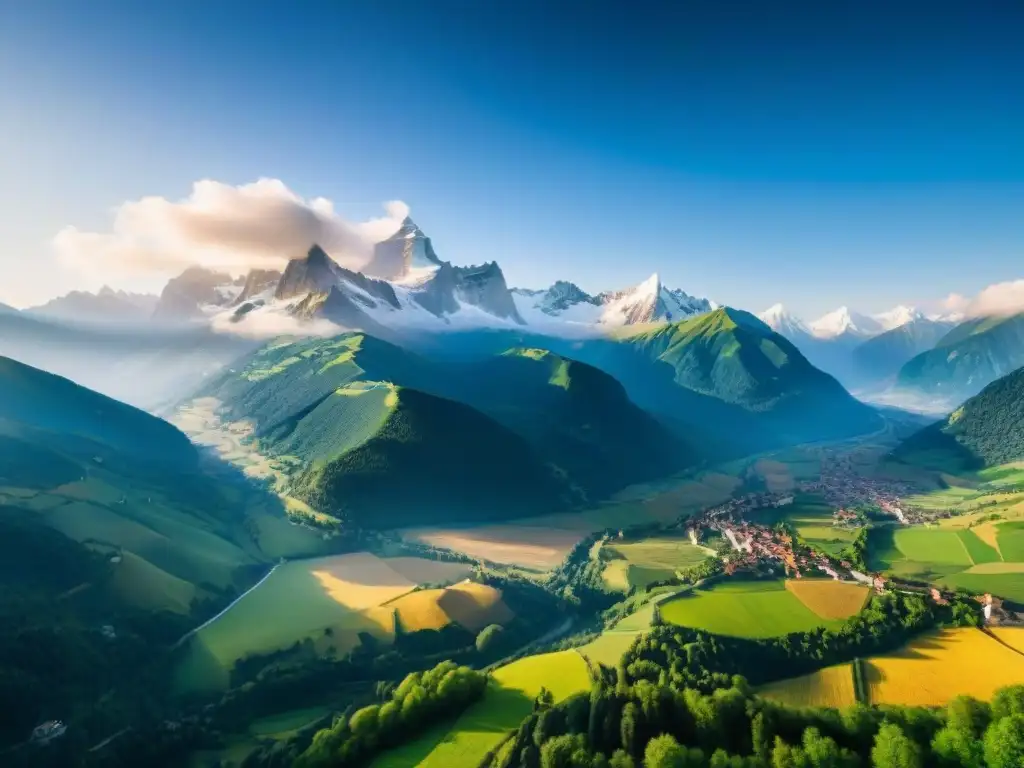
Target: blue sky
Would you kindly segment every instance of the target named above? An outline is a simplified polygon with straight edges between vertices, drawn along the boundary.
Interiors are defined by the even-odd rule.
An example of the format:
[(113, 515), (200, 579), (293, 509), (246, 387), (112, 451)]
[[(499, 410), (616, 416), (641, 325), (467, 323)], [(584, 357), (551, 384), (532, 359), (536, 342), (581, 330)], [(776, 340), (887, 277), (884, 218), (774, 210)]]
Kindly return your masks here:
[(726, 8), (755, 4), (488, 1), (268, 3), (0, 2), (0, 301), (24, 306), (78, 286), (96, 288), (100, 280), (137, 288), (158, 288), (162, 278), (68, 271), (56, 263), (50, 240), (65, 226), (106, 233), (117, 205), (149, 195), (181, 199), (200, 178), (236, 185), (276, 177), (304, 197), (326, 196), (350, 220), (379, 216), (383, 200), (404, 199), (442, 257), (462, 264), (497, 259), (512, 284), (539, 287), (565, 277), (592, 291), (629, 286), (657, 270), (668, 285), (756, 311), (779, 300), (810, 317), (845, 303), (868, 312), (939, 299), (952, 291), (970, 295), (991, 283), (1024, 277), (1024, 11), (1019, 3), (774, 3), (752, 12)]

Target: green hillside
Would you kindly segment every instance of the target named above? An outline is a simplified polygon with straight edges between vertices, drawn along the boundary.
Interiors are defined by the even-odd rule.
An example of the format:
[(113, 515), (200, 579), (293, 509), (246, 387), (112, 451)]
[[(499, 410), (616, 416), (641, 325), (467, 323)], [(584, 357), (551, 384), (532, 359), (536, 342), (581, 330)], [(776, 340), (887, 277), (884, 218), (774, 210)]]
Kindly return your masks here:
[(895, 458), (951, 471), (978, 469), (1024, 459), (1024, 369), (1020, 369), (986, 386), (979, 394), (969, 399), (946, 419), (927, 427), (909, 438), (894, 453)]
[(1024, 313), (1010, 316), (975, 318), (958, 325), (938, 341), (934, 349), (921, 353), (907, 362), (899, 371), (897, 382), (899, 386), (952, 398), (963, 398), (979, 392), (986, 385), (1024, 365)]
[(226, 373), (208, 387), (205, 393), (220, 400), (226, 418), (251, 422), (260, 449), (295, 467), (290, 473), (290, 493), (323, 511), (364, 527), (386, 527), (443, 520), (481, 520), (540, 513), (571, 505), (583, 497), (571, 489), (564, 472), (546, 463), (525, 438), (466, 404), (440, 396), (465, 388), (464, 382), (449, 369), (379, 339), (359, 334), (349, 334), (330, 339), (309, 339), (271, 344), (249, 357), (240, 368)]
[(952, 328), (952, 324), (924, 319), (918, 319), (868, 339), (854, 349), (852, 353), (857, 378), (865, 381), (876, 382), (893, 378), (905, 364), (917, 355), (932, 349)]
[(15, 424), (60, 434), (66, 438), (94, 443), (101, 453), (113, 452), (123, 458), (141, 463), (148, 462), (178, 468), (194, 467), (197, 460), (196, 450), (185, 436), (168, 423), (137, 409), (82, 387), (69, 380), (5, 358), (0, 359), (0, 421), (9, 422), (8, 429)]
[(526, 438), (543, 455), (560, 468), (593, 498), (600, 498), (627, 485), (672, 473), (695, 463), (699, 457), (695, 449), (674, 436), (664, 425), (629, 399), (622, 384), (599, 369), (543, 349), (516, 348), (467, 366), (451, 378), (452, 395), (474, 406)]
[[(835, 438), (868, 432), (882, 425), (877, 413), (852, 398), (835, 379), (812, 366), (796, 347), (749, 313), (729, 308), (721, 308), (705, 315), (637, 334), (623, 336), (618, 342), (655, 365), (668, 367), (676, 387), (714, 400), (734, 408), (733, 412), (723, 414), (727, 422), (758, 433), (756, 438), (740, 447)], [(702, 423), (703, 428), (721, 430), (722, 418), (713, 418)], [(678, 414), (680, 419), (693, 420), (695, 415), (687, 410)], [(735, 408), (746, 413), (737, 415)]]
[[(175, 641), (258, 579), (271, 560), (264, 545), (284, 555), (319, 554), (325, 542), (314, 532), (287, 525), (280, 502), (251, 487), (234, 472), (203, 461), (188, 439), (168, 423), (49, 373), (0, 357), (0, 705), (8, 715), (0, 725), (0, 745), (24, 741), (33, 726), (53, 716), (75, 722), (78, 734), (108, 735), (106, 707), (118, 718), (116, 690), (135, 681)], [(275, 522), (291, 533), (286, 552), (273, 536)]]

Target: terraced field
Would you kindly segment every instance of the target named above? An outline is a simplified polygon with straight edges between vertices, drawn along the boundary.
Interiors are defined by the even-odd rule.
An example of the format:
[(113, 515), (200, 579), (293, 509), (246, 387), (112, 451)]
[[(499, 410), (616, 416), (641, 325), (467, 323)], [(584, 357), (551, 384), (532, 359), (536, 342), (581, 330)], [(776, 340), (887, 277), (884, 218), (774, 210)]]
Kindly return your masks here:
[(474, 768), (530, 713), (533, 702), (543, 686), (551, 691), (556, 702), (590, 687), (590, 677), (584, 658), (573, 649), (559, 652), (526, 657), (496, 670), (483, 699), (471, 707), (453, 722), (439, 725), (410, 744), (383, 753), (372, 762), (372, 768), (404, 768), (415, 765), (424, 768)]
[(713, 633), (751, 638), (775, 637), (795, 632), (802, 632), (821, 626), (837, 626), (840, 622), (822, 617), (810, 609), (780, 580), (749, 581), (741, 580), (727, 580), (705, 589), (699, 588), (661, 604), (660, 611), (664, 622), (702, 629)]
[(853, 664), (847, 663), (822, 669), (810, 674), (777, 682), (761, 687), (757, 692), (762, 696), (793, 707), (827, 707), (842, 708), (853, 706), (857, 700), (854, 679)]
[(311, 640), (318, 652), (345, 653), (360, 643), (359, 633), (364, 632), (383, 641), (393, 639), (395, 628), (395, 608), (385, 603), (412, 591), (418, 582), (405, 575), (415, 575), (429, 582), (453, 581), (464, 578), (470, 570), (464, 564), (396, 557), (394, 567), (388, 561), (365, 552), (285, 563), (278, 567), (262, 583), (188, 641), (188, 653), (177, 671), (178, 687), (183, 690), (214, 690), (226, 686), (231, 667), (238, 660), (250, 654), (266, 653), (290, 647), (297, 642)]

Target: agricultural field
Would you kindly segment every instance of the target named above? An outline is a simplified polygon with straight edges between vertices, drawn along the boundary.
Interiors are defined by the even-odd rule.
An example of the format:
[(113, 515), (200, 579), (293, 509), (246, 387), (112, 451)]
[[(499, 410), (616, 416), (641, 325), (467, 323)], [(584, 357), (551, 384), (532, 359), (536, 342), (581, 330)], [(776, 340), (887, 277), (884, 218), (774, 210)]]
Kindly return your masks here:
[(593, 664), (602, 664), (609, 667), (615, 667), (636, 638), (649, 630), (653, 620), (656, 603), (669, 598), (676, 588), (665, 587), (666, 591), (638, 610), (622, 619), (610, 629), (604, 630), (598, 638), (575, 649)]
[(992, 513), (978, 514), (944, 519), (938, 526), (893, 527), (887, 526), (873, 529), (869, 541), (869, 565), (873, 569), (912, 579), (935, 582), (951, 588), (963, 588), (976, 592), (989, 592), (1008, 599), (1024, 603), (1024, 520), (988, 520)]
[(780, 681), (763, 686), (758, 691), (759, 695), (777, 702), (794, 707), (825, 707), (842, 708), (853, 706), (857, 701), (853, 664), (847, 663), (825, 668), (807, 675)]
[(381, 754), (371, 764), (372, 768), (403, 768), (414, 765), (424, 768), (475, 768), (531, 711), (533, 702), (543, 686), (551, 691), (557, 703), (575, 693), (586, 690), (590, 687), (589, 671), (583, 658), (575, 649), (526, 657), (495, 670), (483, 699), (472, 706), (455, 721), (435, 727), (414, 742)]
[(477, 631), (491, 624), (504, 624), (514, 619), (514, 613), (502, 600), (500, 591), (490, 586), (469, 582), (464, 582), (442, 589), (417, 590), (387, 603), (387, 607), (393, 609), (397, 624), (404, 631), (409, 632), (427, 629), (439, 629), (453, 622), (473, 631)]
[(687, 593), (666, 601), (660, 605), (661, 616), (664, 622), (702, 629), (713, 633), (748, 638), (766, 638), (806, 631), (821, 626), (838, 626), (840, 622), (823, 617), (810, 609), (780, 580), (726, 580), (707, 588), (696, 588)]
[(296, 642), (311, 640), (318, 652), (346, 653), (360, 643), (359, 633), (365, 633), (386, 642), (393, 638), (395, 629), (395, 608), (385, 603), (413, 591), (417, 583), (410, 575), (429, 582), (457, 581), (468, 575), (469, 569), (465, 564), (406, 558), (382, 559), (368, 553), (356, 553), (284, 563), (279, 566), (261, 583), (221, 616), (203, 628), (188, 641), (188, 652), (177, 671), (177, 686), (183, 690), (214, 690), (226, 686), (231, 667), (238, 660), (250, 654), (265, 653), (290, 647)]
[(1020, 653), (1024, 654), (1024, 627), (1004, 627), (994, 626), (986, 630), (1002, 643), (1006, 645)]
[(863, 607), (868, 597), (869, 590), (867, 586), (857, 583), (842, 582), (830, 579), (816, 578), (788, 579), (785, 584), (787, 590), (797, 597), (797, 599), (818, 616), (830, 620), (844, 620), (858, 613)]
[(865, 660), (864, 669), (870, 703), (930, 706), (941, 706), (956, 696), (963, 694), (987, 701), (997, 689), (1008, 685), (1024, 683), (1024, 655), (1009, 648), (980, 630), (973, 628), (943, 630), (920, 637), (899, 651)]
[(817, 495), (811, 494), (796, 494), (793, 504), (782, 507), (758, 510), (753, 513), (752, 520), (762, 524), (773, 525), (779, 522), (786, 522), (794, 528), (798, 537), (810, 546), (836, 557), (855, 540), (858, 530), (833, 526), (833, 508)]
[(645, 538), (631, 542), (608, 542), (602, 547), (601, 556), (607, 561), (602, 576), (610, 590), (628, 592), (632, 587), (646, 588), (650, 583), (672, 578), (678, 570), (699, 564), (713, 555), (713, 551), (692, 543), (688, 537), (676, 535)]
[(740, 479), (721, 473), (708, 472), (695, 477), (675, 479), (669, 482), (632, 486), (616, 495), (613, 500), (588, 510), (520, 518), (501, 523), (475, 526), (453, 526), (403, 529), (399, 532), (406, 539), (455, 550), (489, 561), (517, 566), (536, 571), (546, 571), (558, 565), (578, 541), (593, 532), (608, 528), (623, 528), (651, 522), (669, 523), (684, 515), (727, 500), (740, 484)]

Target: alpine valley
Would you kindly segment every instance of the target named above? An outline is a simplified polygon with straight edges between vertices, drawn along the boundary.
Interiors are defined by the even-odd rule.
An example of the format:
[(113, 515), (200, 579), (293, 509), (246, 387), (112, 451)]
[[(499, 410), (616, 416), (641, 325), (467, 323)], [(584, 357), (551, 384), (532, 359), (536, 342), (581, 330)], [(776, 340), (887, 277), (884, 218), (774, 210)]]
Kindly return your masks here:
[[(677, 766), (857, 766), (888, 740), (943, 767), (963, 744), (1016, 726), (1024, 682), (1019, 492), (1024, 492), (1020, 316), (932, 317), (906, 306), (869, 317), (844, 307), (806, 323), (778, 304), (758, 315), (666, 286), (657, 273), (630, 287), (590, 294), (566, 279), (543, 289), (510, 287), (497, 262), (460, 267), (442, 259), (430, 238), (407, 217), (359, 261), (312, 243), (272, 265), (236, 274), (190, 265), (155, 294), (77, 291), (23, 311), (0, 306), (0, 705), (0, 756), (15, 766)], [(900, 397), (929, 402), (941, 420), (893, 406)]]

